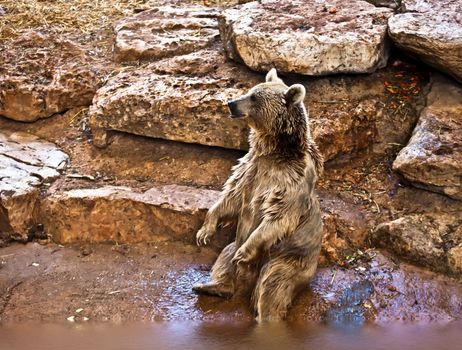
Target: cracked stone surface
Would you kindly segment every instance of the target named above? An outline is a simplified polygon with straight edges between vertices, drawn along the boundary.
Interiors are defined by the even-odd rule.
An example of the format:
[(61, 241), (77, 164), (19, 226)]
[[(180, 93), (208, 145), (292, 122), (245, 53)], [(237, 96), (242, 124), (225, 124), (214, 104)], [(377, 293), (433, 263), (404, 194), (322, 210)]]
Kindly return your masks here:
[[(230, 119), (227, 104), (228, 100), (243, 93), (259, 81), (260, 77), (253, 75), (242, 68), (229, 63), (218, 49), (208, 49), (187, 55), (175, 57), (123, 72), (110, 79), (106, 85), (98, 90), (90, 110), (90, 123), (94, 136), (94, 143), (98, 146), (104, 146), (108, 143), (106, 131), (111, 130), (123, 131), (139, 135), (185, 142), (236, 149), (247, 149), (247, 133), (245, 121)], [(199, 65), (199, 71), (194, 70)]]
[(279, 71), (311, 75), (323, 75), (341, 73), (362, 73), (374, 71), (385, 66), (389, 55), (386, 39), (387, 19), (394, 13), (390, 8), (378, 7), (361, 0), (343, 1), (339, 0), (319, 1), (314, 0), (304, 1), (265, 0), (252, 2), (236, 8), (225, 10), (220, 19), (220, 33), (228, 56), (232, 59), (243, 63), (254, 70), (264, 72), (275, 66)]
[(427, 99), (427, 107), (422, 111), (409, 143), (399, 153), (393, 164), (393, 169), (399, 172), (415, 186), (444, 194), (452, 198), (462, 200), (462, 87), (454, 82), (441, 76), (436, 76), (433, 80), (433, 84)]
[(217, 18), (218, 14), (216, 10), (201, 6), (181, 8), (177, 7), (164, 6), (145, 11), (137, 15), (119, 21), (114, 27), (116, 33), (115, 46), (115, 59), (120, 62), (142, 60), (152, 60), (187, 54), (210, 46), (219, 37)]
[(1, 201), (0, 210), (0, 238), (6, 238), (12, 234), (24, 235), (32, 225), (38, 223), (38, 212), (39, 188), (42, 184), (51, 182), (59, 176), (61, 171), (66, 167), (68, 156), (57, 148), (54, 144), (39, 139), (33, 135), (19, 132), (10, 134), (0, 133), (0, 197)]
[(457, 80), (462, 81), (462, 3), (458, 0), (409, 0), (403, 2), (404, 11), (409, 12), (397, 14), (390, 18), (388, 22), (390, 36), (397, 46), (401, 48), (441, 71), (451, 75)]
[(459, 275), (462, 271), (462, 212), (457, 211), (453, 213), (433, 213), (406, 215), (396, 220), (381, 224), (376, 229), (372, 235), (373, 240), (377, 246), (385, 248), (408, 260), (440, 272), (450, 272)]
[(57, 36), (44, 34), (34, 31), (28, 31), (15, 40), (0, 46), (0, 115), (18, 121), (31, 122), (41, 119), (77, 106), (85, 106), (90, 104), (100, 82), (95, 71), (95, 64), (87, 52), (77, 44), (71, 41), (58, 39)]

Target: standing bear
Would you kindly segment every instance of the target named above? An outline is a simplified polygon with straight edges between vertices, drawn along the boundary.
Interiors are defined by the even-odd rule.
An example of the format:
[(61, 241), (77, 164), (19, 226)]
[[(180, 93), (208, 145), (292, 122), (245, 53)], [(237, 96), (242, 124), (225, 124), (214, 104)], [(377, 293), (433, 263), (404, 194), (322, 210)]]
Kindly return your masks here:
[(322, 222), (319, 204), (314, 190), (317, 178), (323, 170), (323, 160), (310, 134), (307, 111), (304, 106), (305, 88), (298, 83), (288, 87), (278, 76), (274, 68), (266, 75), (266, 82), (253, 87), (247, 94), (228, 103), (232, 118), (245, 118), (250, 126), (249, 151), (233, 169), (233, 173), (226, 183), (220, 198), (207, 213), (204, 224), (197, 234), (197, 245), (207, 244), (216, 231), (220, 221), (226, 219), (238, 219), (235, 241), (223, 249), (212, 269), (211, 282), (194, 286), (193, 290), (198, 293), (226, 297), (237, 295), (250, 295), (258, 321), (284, 319), (288, 308), (297, 292), (306, 286), (315, 273), (321, 247), (322, 231)]

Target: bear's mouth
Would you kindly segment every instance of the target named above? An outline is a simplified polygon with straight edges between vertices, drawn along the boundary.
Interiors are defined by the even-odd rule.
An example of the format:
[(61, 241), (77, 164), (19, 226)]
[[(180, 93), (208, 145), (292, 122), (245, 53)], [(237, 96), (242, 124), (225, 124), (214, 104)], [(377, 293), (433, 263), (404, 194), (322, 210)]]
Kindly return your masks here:
[(243, 114), (231, 113), (230, 116), (232, 119), (236, 119), (243, 118), (247, 115)]

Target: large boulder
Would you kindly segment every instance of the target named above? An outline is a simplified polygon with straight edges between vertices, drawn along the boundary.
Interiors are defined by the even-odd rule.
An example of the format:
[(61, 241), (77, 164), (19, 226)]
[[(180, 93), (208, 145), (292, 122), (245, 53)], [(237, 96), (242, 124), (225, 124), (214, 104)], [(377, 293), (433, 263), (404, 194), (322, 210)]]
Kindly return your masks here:
[(462, 87), (448, 79), (438, 76), (434, 80), (433, 85), (427, 99), (427, 106), (422, 112), (408, 145), (401, 150), (393, 164), (393, 169), (399, 172), (409, 181), (417, 187), (445, 194), (456, 199), (462, 200)]
[(115, 46), (115, 60), (120, 61), (153, 60), (171, 56), (186, 54), (208, 47), (215, 41), (219, 35), (217, 24), (217, 12), (209, 8), (200, 6), (194, 7), (176, 7), (164, 6), (145, 11), (137, 15), (119, 21), (114, 27), (116, 33)]
[(375, 230), (372, 235), (372, 240), (378, 247), (383, 247), (412, 262), (429, 267), (434, 270), (442, 272), (448, 272), (459, 274), (462, 272), (461, 266), (462, 256), (462, 212), (458, 211), (451, 213), (434, 213), (406, 215), (393, 221), (380, 224)]
[(448, 0), (408, 0), (403, 2), (403, 9), (410, 12), (393, 15), (389, 20), (389, 32), (390, 36), (397, 46), (416, 56), (428, 64), (450, 75), (462, 82), (462, 4), (460, 1)]
[(14, 133), (10, 134), (0, 133), (0, 240), (7, 240), (13, 235), (24, 237), (33, 226), (38, 223), (40, 186), (44, 183), (50, 183), (60, 175), (60, 171), (64, 169), (68, 160), (68, 156), (57, 148), (54, 144), (41, 140), (32, 135), (23, 133)]
[(18, 121), (32, 122), (41, 119), (77, 106), (84, 106), (90, 104), (100, 82), (96, 72), (95, 74), (92, 57), (79, 45), (68, 40), (61, 40), (52, 35), (43, 35), (35, 31), (30, 31), (25, 33), (17, 39), (0, 46), (0, 115)]
[(345, 1), (341, 0), (315, 1), (262, 0), (253, 2), (224, 11), (220, 20), (220, 33), (228, 56), (237, 61), (242, 62), (253, 70), (266, 71), (273, 67), (283, 72), (290, 72), (308, 75), (321, 75), (341, 73), (360, 73), (371, 72), (386, 65), (389, 54), (386, 35), (387, 19), (394, 13), (391, 9), (375, 6), (364, 1), (358, 0)]

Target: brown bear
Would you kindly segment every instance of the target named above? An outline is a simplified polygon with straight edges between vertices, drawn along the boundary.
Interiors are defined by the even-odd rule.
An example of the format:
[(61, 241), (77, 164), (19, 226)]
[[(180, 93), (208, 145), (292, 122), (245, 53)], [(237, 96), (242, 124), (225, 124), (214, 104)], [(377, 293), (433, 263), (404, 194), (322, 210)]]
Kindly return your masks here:
[(266, 82), (253, 87), (247, 94), (228, 103), (232, 118), (246, 118), (250, 127), (249, 151), (233, 169), (233, 173), (226, 183), (220, 198), (207, 213), (204, 224), (197, 234), (197, 245), (206, 244), (215, 233), (220, 221), (229, 218), (238, 219), (235, 241), (223, 249), (212, 269), (211, 282), (194, 286), (193, 290), (198, 293), (227, 297), (243, 293), (251, 294), (251, 298), (258, 321), (284, 319), (288, 308), (297, 292), (306, 286), (315, 273), (321, 247), (322, 223), (320, 208), (314, 189), (317, 178), (323, 170), (323, 160), (310, 134), (307, 111), (304, 106), (305, 88), (298, 83), (288, 87), (277, 75), (276, 69), (272, 69), (266, 76)]

